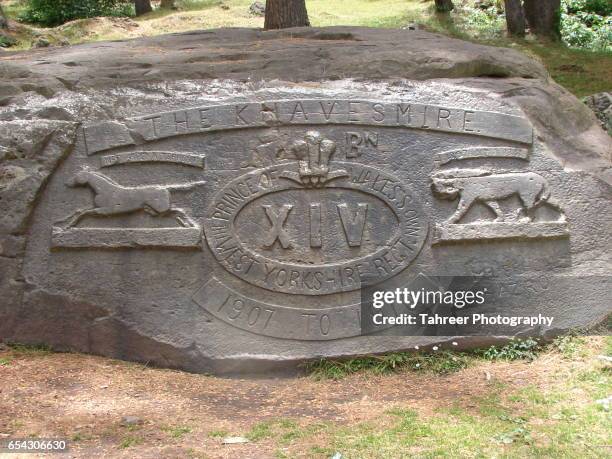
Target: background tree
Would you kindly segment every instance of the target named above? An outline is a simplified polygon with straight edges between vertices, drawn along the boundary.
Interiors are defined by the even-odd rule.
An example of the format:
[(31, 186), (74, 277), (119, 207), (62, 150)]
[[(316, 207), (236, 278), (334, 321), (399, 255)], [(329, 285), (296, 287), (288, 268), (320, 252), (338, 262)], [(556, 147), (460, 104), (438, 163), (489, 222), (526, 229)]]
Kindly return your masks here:
[(443, 13), (447, 13), (453, 10), (454, 6), (452, 0), (435, 0), (436, 11), (439, 12)]
[(135, 12), (137, 16), (147, 13), (152, 11), (152, 7), (150, 1), (151, 0), (135, 0)]
[(508, 34), (521, 37), (525, 35), (525, 30), (526, 28), (524, 11), (521, 0), (505, 0), (505, 12)]
[(6, 18), (6, 16), (4, 12), (1, 3), (0, 6), (0, 29), (7, 29), (8, 27), (8, 22)]
[(539, 36), (555, 39), (560, 39), (561, 7), (560, 0), (524, 0), (524, 8), (525, 16), (532, 32)]
[(305, 0), (267, 0), (266, 4), (264, 28), (267, 30), (272, 29), (280, 29), (292, 27), (310, 26), (307, 10), (306, 9)]
[(175, 7), (175, 0), (161, 0), (161, 3), (160, 8), (166, 8), (171, 9)]

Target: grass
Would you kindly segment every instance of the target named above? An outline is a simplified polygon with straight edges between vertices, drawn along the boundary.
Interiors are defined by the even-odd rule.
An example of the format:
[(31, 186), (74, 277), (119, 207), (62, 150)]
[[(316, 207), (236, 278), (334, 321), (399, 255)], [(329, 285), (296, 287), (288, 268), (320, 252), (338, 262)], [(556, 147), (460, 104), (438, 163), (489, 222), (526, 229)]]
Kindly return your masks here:
[[(344, 425), (332, 422), (310, 424), (289, 419), (281, 419), (255, 424), (247, 435), (251, 441), (272, 444), (278, 448), (276, 457), (304, 457), (304, 444), (308, 445), (307, 457), (328, 458), (340, 452), (342, 458), (399, 458), (403, 457), (434, 458), (490, 457), (503, 458), (591, 458), (608, 457), (612, 433), (610, 429), (610, 413), (594, 401), (608, 396), (612, 390), (612, 369), (595, 358), (597, 354), (612, 351), (612, 337), (606, 337), (600, 348), (594, 348), (588, 339), (581, 337), (562, 337), (547, 346), (540, 347), (533, 364), (538, 366), (538, 359), (549, 359), (560, 356), (568, 363), (558, 367), (546, 384), (530, 384), (522, 388), (494, 381), (488, 382), (488, 389), (483, 396), (470, 398), (468, 407), (459, 399), (451, 406), (424, 413), (402, 404), (391, 407), (365, 421)], [(491, 353), (493, 360), (508, 360), (508, 346), (503, 352)], [(481, 356), (472, 356), (481, 364), (487, 365)], [(516, 343), (510, 343), (512, 349), (523, 349)]]
[(42, 356), (50, 354), (53, 352), (51, 348), (44, 344), (27, 345), (21, 344), (9, 344), (9, 347), (13, 355), (21, 357), (26, 356)]
[(577, 96), (582, 97), (592, 94), (612, 90), (612, 53), (597, 52), (585, 50), (572, 49), (557, 43), (545, 45), (537, 43), (531, 43), (521, 45), (521, 50), (541, 60), (555, 81), (569, 90)]
[(332, 379), (337, 380), (357, 372), (365, 372), (377, 375), (400, 371), (427, 371), (437, 374), (446, 374), (465, 368), (469, 365), (469, 359), (467, 354), (447, 351), (442, 351), (435, 353), (416, 353), (412, 352), (398, 353), (393, 353), (377, 356), (367, 356), (350, 359), (323, 359), (306, 364), (306, 370), (316, 379)]
[(383, 355), (375, 355), (349, 359), (323, 359), (311, 362), (305, 365), (305, 369), (314, 379), (319, 380), (329, 379), (338, 380), (359, 372), (377, 375), (406, 371), (415, 371), (428, 372), (441, 375), (459, 371), (483, 360), (494, 361), (513, 361), (517, 360), (534, 361), (542, 352), (558, 352), (568, 359), (584, 356), (587, 351), (584, 346), (586, 338), (575, 334), (569, 334), (557, 338), (547, 345), (541, 345), (537, 340), (530, 338), (523, 340), (518, 339), (512, 340), (505, 345), (495, 346), (484, 349), (477, 349), (467, 352), (455, 352), (448, 350), (443, 350), (431, 352), (406, 352), (390, 353)]
[(31, 358), (38, 357), (47, 355), (53, 352), (50, 347), (43, 345), (33, 345), (13, 344), (9, 344), (7, 354), (0, 356), (0, 367), (12, 365), (11, 364), (15, 358), (24, 358), (22, 357)]

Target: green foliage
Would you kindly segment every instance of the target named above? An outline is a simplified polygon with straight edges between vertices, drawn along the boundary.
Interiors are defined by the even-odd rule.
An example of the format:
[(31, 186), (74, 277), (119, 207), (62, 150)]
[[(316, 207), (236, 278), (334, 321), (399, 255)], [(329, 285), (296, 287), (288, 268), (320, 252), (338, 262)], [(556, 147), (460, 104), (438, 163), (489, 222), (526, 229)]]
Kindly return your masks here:
[(564, 42), (571, 47), (581, 48), (593, 50), (612, 51), (612, 3), (608, 0), (562, 0), (561, 36)]
[(12, 46), (16, 44), (16, 40), (9, 36), (4, 35), (0, 34), (0, 48), (7, 48)]
[(427, 371), (439, 374), (446, 374), (458, 371), (468, 366), (469, 360), (467, 354), (445, 351), (433, 353), (393, 353), (377, 356), (368, 356), (352, 359), (341, 360), (331, 359), (323, 359), (306, 364), (306, 368), (315, 379), (341, 379), (351, 374), (359, 372), (366, 372), (379, 375), (403, 370), (412, 371)]
[(27, 9), (20, 15), (19, 19), (25, 22), (35, 23), (45, 26), (56, 26), (75, 19), (96, 17), (99, 16), (129, 16), (133, 15), (133, 4), (128, 0), (28, 0)]
[(555, 338), (551, 345), (552, 348), (563, 355), (564, 358), (571, 359), (577, 356), (584, 351), (585, 340), (583, 337), (576, 335), (569, 334), (567, 335), (563, 335)]
[[(561, 0), (562, 7), (558, 18), (562, 41), (570, 47), (596, 51), (612, 51), (612, 2), (608, 0)], [(502, 39), (506, 29), (504, 8), (501, 2), (491, 2), (485, 7), (476, 7), (471, 0), (458, 5), (450, 22), (443, 25), (442, 31), (446, 31), (465, 39), (491, 40), (496, 41)], [(439, 29), (434, 23), (433, 30)]]
[(576, 14), (584, 12), (587, 13), (593, 13), (602, 16), (612, 15), (612, 3), (608, 0), (564, 0), (564, 5), (568, 14)]
[(461, 28), (471, 36), (483, 39), (493, 39), (499, 37), (505, 28), (505, 17), (502, 9), (497, 6), (492, 4), (489, 8), (481, 8), (471, 7), (467, 5), (462, 9), (463, 17), (456, 19)]
[(507, 344), (501, 347), (497, 346), (492, 346), (487, 349), (480, 351), (475, 351), (475, 353), (480, 355), (488, 360), (507, 360), (511, 361), (516, 360), (534, 360), (537, 356), (540, 346), (537, 340), (530, 338), (523, 340), (518, 339), (512, 340)]

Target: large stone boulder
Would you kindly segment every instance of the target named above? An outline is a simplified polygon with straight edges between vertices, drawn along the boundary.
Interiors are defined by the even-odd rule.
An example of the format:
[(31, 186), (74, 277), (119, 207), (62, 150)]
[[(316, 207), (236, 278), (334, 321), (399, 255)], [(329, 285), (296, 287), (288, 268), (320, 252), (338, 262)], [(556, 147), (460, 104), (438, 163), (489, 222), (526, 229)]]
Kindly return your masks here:
[(60, 350), (75, 350), (200, 372), (251, 373), (291, 369), (305, 359), (391, 351), (454, 341), (465, 347), (484, 344), (488, 337), (394, 336), (385, 329), (363, 337), (359, 289), (364, 285), (409, 285), (414, 279), (487, 275), (500, 288), (495, 297), (515, 316), (552, 316), (552, 323), (518, 327), (509, 332), (483, 334), (550, 336), (569, 329), (597, 324), (610, 312), (612, 143), (589, 108), (555, 83), (540, 64), (516, 51), (473, 44), (421, 31), (340, 28), (263, 31), (244, 29), (199, 31), (135, 40), (6, 53), (0, 55), (0, 340), (49, 344)]

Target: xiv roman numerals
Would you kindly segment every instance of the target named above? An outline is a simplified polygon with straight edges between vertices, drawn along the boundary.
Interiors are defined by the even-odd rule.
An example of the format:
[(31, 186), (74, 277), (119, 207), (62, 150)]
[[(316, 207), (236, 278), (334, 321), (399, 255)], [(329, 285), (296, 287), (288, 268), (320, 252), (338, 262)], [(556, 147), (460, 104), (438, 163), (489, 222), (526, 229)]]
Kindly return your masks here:
[[(337, 210), (346, 243), (350, 247), (361, 247), (369, 205), (361, 202), (354, 205), (343, 203), (336, 205)], [(262, 208), (271, 226), (263, 244), (263, 248), (271, 248), (278, 242), (283, 249), (292, 249), (293, 245), (286, 226), (288, 218), (294, 206), (290, 204), (285, 204), (281, 206), (263, 205)], [(324, 239), (322, 233), (325, 226), (323, 221), (324, 209), (322, 203), (311, 203), (305, 216), (304, 229), (309, 228), (310, 232), (310, 248), (322, 248)]]

